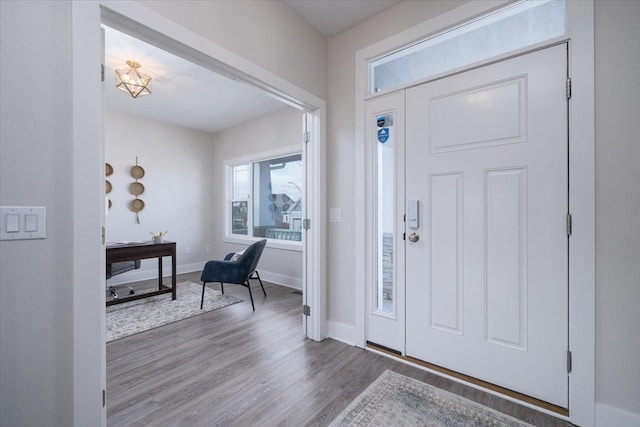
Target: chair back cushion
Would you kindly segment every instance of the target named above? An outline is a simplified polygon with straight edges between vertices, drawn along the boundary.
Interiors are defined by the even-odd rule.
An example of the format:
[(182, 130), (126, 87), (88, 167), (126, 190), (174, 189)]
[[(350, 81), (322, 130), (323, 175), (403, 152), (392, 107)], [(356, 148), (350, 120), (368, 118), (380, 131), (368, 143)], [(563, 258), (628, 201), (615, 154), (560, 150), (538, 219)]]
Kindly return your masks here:
[(238, 258), (236, 262), (242, 264), (242, 269), (248, 275), (255, 271), (258, 263), (267, 241), (265, 238), (259, 241), (254, 243), (247, 248), (242, 255)]

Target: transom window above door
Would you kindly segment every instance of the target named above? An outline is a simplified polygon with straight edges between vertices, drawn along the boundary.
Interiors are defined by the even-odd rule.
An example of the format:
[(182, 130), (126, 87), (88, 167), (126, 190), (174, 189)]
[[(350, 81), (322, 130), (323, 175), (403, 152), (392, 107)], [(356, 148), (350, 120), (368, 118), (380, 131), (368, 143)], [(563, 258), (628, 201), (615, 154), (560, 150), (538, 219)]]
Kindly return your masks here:
[(231, 241), (248, 241), (266, 238), (301, 249), (303, 223), (303, 183), (304, 171), (301, 152), (280, 153), (272, 156), (257, 155), (252, 159), (233, 160), (226, 163), (225, 185), (227, 193), (225, 215), (225, 239)]
[(502, 55), (539, 45), (566, 35), (565, 15), (565, 0), (525, 0), (514, 3), (448, 30), (431, 36), (423, 40), (369, 62), (369, 94), (391, 90), (477, 64)]

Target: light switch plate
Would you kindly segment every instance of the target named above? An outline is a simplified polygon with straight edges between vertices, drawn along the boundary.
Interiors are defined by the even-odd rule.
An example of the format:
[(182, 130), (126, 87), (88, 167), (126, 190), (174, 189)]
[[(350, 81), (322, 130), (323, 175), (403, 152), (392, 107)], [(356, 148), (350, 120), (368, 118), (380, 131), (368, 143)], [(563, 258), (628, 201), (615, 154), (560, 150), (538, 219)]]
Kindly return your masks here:
[(16, 214), (8, 214), (4, 216), (5, 220), (6, 220), (4, 229), (8, 233), (15, 233), (20, 231), (20, 215)]
[(329, 211), (329, 222), (341, 222), (341, 209), (339, 208), (330, 208)]
[(30, 214), (25, 214), (25, 231), (28, 232), (33, 233), (38, 231), (38, 215), (33, 213), (28, 213)]
[[(42, 239), (46, 238), (46, 207), (4, 206), (0, 206), (0, 240), (5, 241), (14, 240), (37, 239)], [(15, 224), (16, 216), (18, 223), (18, 231), (11, 231), (16, 229)]]

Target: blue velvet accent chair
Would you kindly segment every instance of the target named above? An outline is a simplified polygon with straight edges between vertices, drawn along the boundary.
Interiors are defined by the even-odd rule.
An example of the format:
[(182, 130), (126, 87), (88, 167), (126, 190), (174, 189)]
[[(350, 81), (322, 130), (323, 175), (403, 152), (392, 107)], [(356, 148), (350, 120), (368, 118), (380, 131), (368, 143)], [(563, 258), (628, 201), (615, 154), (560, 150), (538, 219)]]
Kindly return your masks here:
[[(206, 283), (213, 282), (221, 282), (221, 292), (224, 294), (224, 283), (236, 284), (244, 286), (248, 288), (253, 310), (255, 311), (255, 307), (253, 299), (249, 280), (256, 271), (257, 266), (267, 241), (264, 239), (250, 245), (235, 261), (232, 256), (224, 260), (214, 260), (208, 261), (205, 265), (201, 275), (201, 279), (203, 283), (201, 303), (201, 310), (203, 307), (205, 288)], [(266, 293), (261, 280), (259, 281), (265, 297)]]

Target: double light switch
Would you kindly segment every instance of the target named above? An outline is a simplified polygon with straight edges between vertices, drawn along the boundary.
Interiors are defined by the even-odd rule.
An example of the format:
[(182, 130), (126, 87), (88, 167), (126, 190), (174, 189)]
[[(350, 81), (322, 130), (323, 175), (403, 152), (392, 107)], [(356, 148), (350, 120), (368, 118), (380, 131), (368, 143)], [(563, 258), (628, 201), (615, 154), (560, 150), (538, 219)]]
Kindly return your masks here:
[(46, 207), (24, 207), (2, 206), (0, 209), (0, 240), (42, 239), (46, 237)]

